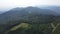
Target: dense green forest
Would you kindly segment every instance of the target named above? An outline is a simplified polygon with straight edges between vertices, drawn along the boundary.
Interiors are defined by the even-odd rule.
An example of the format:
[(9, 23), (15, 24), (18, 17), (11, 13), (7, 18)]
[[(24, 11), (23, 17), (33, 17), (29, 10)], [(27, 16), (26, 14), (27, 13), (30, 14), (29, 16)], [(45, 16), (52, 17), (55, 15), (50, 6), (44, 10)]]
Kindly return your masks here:
[[(40, 9), (35, 7), (27, 7), (27, 8), (22, 8), (22, 9), (21, 8), (14, 8), (14, 9), (0, 15), (0, 34), (60, 34), (60, 15), (56, 15), (56, 13), (55, 12), (50, 12), (51, 10), (48, 10), (49, 9), (45, 10), (45, 9)], [(46, 12), (43, 12), (46, 11)], [(48, 11), (49, 11), (49, 12)], [(48, 12), (48, 13), (47, 12)]]

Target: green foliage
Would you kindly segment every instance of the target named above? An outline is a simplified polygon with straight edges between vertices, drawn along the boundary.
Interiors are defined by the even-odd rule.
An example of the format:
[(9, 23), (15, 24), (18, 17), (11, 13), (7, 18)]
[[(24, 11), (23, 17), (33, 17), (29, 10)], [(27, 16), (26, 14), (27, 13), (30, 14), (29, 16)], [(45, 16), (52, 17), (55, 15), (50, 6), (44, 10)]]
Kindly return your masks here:
[(60, 23), (60, 16), (58, 16), (57, 17), (56, 12), (46, 9), (42, 9), (35, 7), (28, 7), (26, 8), (21, 8), (23, 9), (19, 8), (15, 8), (7, 12), (0, 15), (0, 24), (1, 22), (0, 27), (0, 34), (60, 34), (60, 26), (59, 28), (60, 24), (54, 31), (53, 33), (52, 30), (56, 27), (52, 27), (51, 24), (52, 22), (54, 26), (55, 26)]

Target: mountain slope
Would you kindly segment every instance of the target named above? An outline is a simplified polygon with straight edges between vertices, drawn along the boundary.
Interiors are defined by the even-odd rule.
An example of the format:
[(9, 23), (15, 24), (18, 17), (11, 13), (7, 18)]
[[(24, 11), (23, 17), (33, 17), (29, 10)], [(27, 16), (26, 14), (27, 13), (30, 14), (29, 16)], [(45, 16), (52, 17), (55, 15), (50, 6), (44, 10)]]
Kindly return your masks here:
[(47, 6), (43, 7), (40, 7), (44, 9), (49, 9), (59, 14), (57, 15), (60, 15), (60, 6)]
[[(36, 17), (38, 15), (40, 16), (40, 15), (43, 15), (42, 17), (45, 17), (46, 18), (47, 16), (44, 16), (44, 15), (56, 15), (58, 13), (55, 12), (47, 9), (41, 9), (36, 7), (27, 7), (27, 8), (22, 8), (22, 9), (21, 8), (15, 8), (7, 12), (6, 13), (0, 14), (0, 23), (4, 23), (8, 21), (12, 21), (12, 20), (19, 20), (19, 19), (21, 20), (22, 19), (24, 18), (25, 19), (25, 18), (29, 18), (30, 15), (32, 17), (35, 15)], [(43, 19), (43, 18), (42, 19)]]

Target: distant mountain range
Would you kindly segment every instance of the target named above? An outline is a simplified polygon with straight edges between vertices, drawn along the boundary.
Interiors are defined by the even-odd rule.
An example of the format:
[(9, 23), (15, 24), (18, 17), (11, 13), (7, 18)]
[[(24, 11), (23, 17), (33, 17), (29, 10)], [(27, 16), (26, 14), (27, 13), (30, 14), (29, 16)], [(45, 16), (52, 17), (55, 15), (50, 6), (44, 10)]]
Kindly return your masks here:
[(47, 6), (43, 7), (39, 7), (43, 9), (48, 9), (53, 11), (59, 14), (60, 16), (60, 6)]
[[(36, 7), (32, 7), (20, 8), (16, 7), (18, 8), (14, 8), (2, 14), (0, 14), (0, 23), (2, 23), (13, 20), (21, 19), (25, 18), (25, 16), (29, 16), (34, 15), (32, 16), (37, 15), (55, 15), (55, 16), (59, 14), (51, 10), (47, 9), (41, 9)], [(23, 17), (24, 18), (22, 18), (22, 17)]]
[(2, 11), (0, 11), (0, 14), (5, 13)]

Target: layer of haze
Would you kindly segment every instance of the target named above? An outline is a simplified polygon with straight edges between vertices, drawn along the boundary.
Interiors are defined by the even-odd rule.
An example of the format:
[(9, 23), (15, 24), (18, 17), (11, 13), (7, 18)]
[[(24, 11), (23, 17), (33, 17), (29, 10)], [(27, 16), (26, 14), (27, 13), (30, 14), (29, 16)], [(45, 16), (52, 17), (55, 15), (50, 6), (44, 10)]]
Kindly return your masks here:
[(60, 6), (60, 0), (0, 0), (0, 7), (1, 9), (5, 8), (16, 7), (24, 7), (31, 6), (44, 5), (55, 5)]

